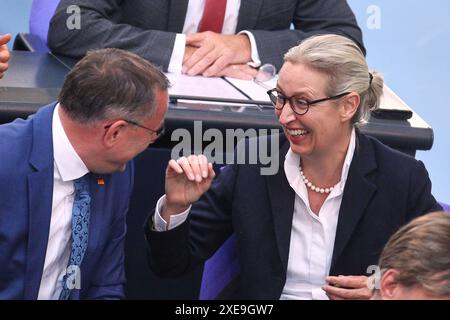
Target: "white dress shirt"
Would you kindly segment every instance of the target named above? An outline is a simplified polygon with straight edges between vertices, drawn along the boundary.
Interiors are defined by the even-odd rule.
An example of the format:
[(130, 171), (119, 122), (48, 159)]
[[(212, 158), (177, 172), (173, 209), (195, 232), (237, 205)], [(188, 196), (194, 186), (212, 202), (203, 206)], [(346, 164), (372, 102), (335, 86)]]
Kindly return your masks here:
[(65, 274), (71, 251), (72, 217), (72, 210), (74, 199), (74, 190), (73, 181), (87, 174), (89, 171), (72, 146), (63, 128), (59, 115), (60, 108), (58, 103), (54, 110), (52, 121), (52, 130), (54, 162), (52, 210), (47, 248), (43, 271), (38, 295), (38, 299), (58, 299), (63, 287), (62, 279)]
[[(340, 181), (329, 195), (322, 206), (318, 215), (314, 214), (310, 207), (307, 188), (300, 176), (299, 170), (300, 156), (289, 149), (285, 158), (284, 169), (289, 184), (295, 192), (295, 199), (287, 271), (287, 278), (280, 299), (284, 300), (289, 299), (306, 300), (329, 299), (321, 287), (325, 284), (325, 279), (329, 274), (334, 246), (338, 218), (344, 189), (355, 150), (355, 129), (352, 129), (350, 141), (342, 169)], [(165, 203), (165, 195), (159, 199), (155, 210), (154, 221), (154, 227), (156, 231), (164, 231), (173, 229), (183, 223), (187, 218), (190, 209), (177, 215), (172, 216), (168, 226), (160, 214)]]
[[(168, 68), (168, 72), (181, 73), (186, 43), (186, 38), (185, 34), (190, 33), (196, 33), (200, 22), (205, 5), (205, 0), (198, 0), (192, 1), (188, 1), (188, 5), (182, 34), (177, 34), (174, 46)], [(241, 0), (228, 0), (227, 2), (223, 26), (222, 30), (222, 34), (235, 34), (238, 21), (239, 10), (241, 4)], [(249, 37), (251, 48), (252, 66), (257, 67), (261, 64), (256, 45), (256, 42), (253, 35), (247, 31), (243, 31), (239, 33), (244, 33)]]
[(353, 129), (349, 145), (343, 166), (340, 181), (329, 195), (323, 204), (318, 215), (314, 214), (310, 207), (307, 188), (300, 175), (299, 170), (300, 156), (289, 149), (285, 159), (284, 168), (289, 185), (295, 192), (295, 199), (287, 271), (287, 278), (280, 299), (329, 299), (321, 288), (325, 283), (325, 278), (329, 275), (340, 208), (344, 189), (355, 148), (355, 130)]
[(161, 216), (162, 210), (165, 203), (166, 195), (163, 195), (158, 201), (156, 206), (155, 213), (153, 221), (155, 230), (160, 232), (174, 229), (175, 228), (180, 225), (186, 220), (192, 206), (191, 206), (185, 211), (176, 215), (171, 215), (169, 225), (167, 223)]

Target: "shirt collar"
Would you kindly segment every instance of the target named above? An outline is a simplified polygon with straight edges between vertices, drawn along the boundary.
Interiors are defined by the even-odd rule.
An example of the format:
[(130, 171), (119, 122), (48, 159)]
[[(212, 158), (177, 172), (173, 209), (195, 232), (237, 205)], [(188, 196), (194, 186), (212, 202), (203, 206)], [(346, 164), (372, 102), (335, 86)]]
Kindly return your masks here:
[(340, 186), (342, 191), (343, 191), (348, 175), (350, 167), (354, 154), (356, 142), (356, 137), (355, 128), (353, 128), (352, 131), (349, 145), (346, 156), (344, 162), (342, 171), (341, 176), (341, 181)]
[(54, 161), (63, 181), (71, 181), (79, 178), (90, 172), (74, 149), (65, 132), (59, 116), (60, 104), (58, 103), (54, 110), (52, 122), (52, 133), (54, 153)]
[[(287, 179), (292, 186), (299, 186), (306, 191), (306, 188), (300, 177), (299, 171), (300, 155), (294, 153), (290, 147), (285, 157), (285, 162), (284, 167)], [(341, 174), (341, 179), (339, 184), (340, 192), (341, 193), (343, 192), (348, 175), (350, 167), (353, 157), (355, 149), (356, 141), (356, 137), (355, 128), (353, 128), (350, 139), (349, 147), (348, 147)]]

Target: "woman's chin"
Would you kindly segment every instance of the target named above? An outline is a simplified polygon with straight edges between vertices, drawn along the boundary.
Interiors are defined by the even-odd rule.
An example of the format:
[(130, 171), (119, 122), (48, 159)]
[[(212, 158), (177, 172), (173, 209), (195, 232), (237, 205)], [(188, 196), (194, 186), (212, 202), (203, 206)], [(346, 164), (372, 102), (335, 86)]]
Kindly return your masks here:
[(287, 135), (290, 145), (292, 151), (297, 154), (303, 154), (308, 153), (309, 148), (310, 150), (309, 143), (309, 134), (307, 135), (302, 136), (300, 135), (296, 136), (292, 135)]

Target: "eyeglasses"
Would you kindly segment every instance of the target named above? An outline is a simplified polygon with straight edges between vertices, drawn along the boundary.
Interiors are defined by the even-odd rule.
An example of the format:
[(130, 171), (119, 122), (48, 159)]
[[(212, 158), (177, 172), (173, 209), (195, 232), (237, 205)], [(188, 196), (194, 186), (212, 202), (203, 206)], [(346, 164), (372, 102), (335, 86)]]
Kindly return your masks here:
[(276, 75), (276, 67), (271, 64), (267, 63), (259, 67), (257, 74), (253, 80), (253, 81), (267, 90), (271, 89), (271, 86), (267, 85), (265, 82), (272, 80)]
[(284, 96), (278, 89), (275, 88), (268, 91), (267, 92), (272, 103), (277, 110), (282, 110), (287, 101), (289, 101), (291, 107), (294, 112), (298, 115), (302, 115), (306, 114), (309, 109), (311, 105), (330, 100), (335, 100), (349, 94), (351, 92), (346, 92), (333, 96), (314, 100), (310, 101), (303, 99), (298, 98), (294, 96), (288, 97)]
[[(164, 135), (165, 131), (165, 127), (163, 126), (160, 128), (156, 130), (148, 128), (134, 121), (123, 119), (121, 120), (125, 121), (130, 124), (147, 130), (153, 134), (155, 134), (157, 139)], [(111, 124), (109, 125), (107, 125), (103, 128), (107, 129), (111, 127), (113, 125)]]

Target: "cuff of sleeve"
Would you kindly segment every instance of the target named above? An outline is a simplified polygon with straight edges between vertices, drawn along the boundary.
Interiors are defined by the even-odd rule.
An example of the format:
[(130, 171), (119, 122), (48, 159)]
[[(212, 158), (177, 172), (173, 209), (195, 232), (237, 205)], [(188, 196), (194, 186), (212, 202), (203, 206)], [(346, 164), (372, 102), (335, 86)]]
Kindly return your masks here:
[(251, 57), (252, 61), (247, 63), (250, 66), (254, 68), (257, 68), (261, 66), (261, 62), (257, 48), (255, 39), (252, 33), (248, 31), (242, 31), (238, 33), (241, 34), (246, 34), (248, 37), (250, 42), (251, 48)]
[(181, 73), (182, 69), (183, 57), (184, 57), (186, 41), (186, 36), (183, 34), (177, 34), (176, 36), (174, 45), (171, 57), (168, 68), (168, 72), (175, 73)]
[(158, 200), (155, 211), (154, 218), (153, 222), (155, 231), (161, 232), (164, 231), (171, 230), (177, 227), (186, 221), (191, 208), (190, 205), (188, 209), (181, 213), (171, 216), (169, 224), (167, 227), (167, 222), (161, 217), (161, 213), (166, 201), (166, 194)]

